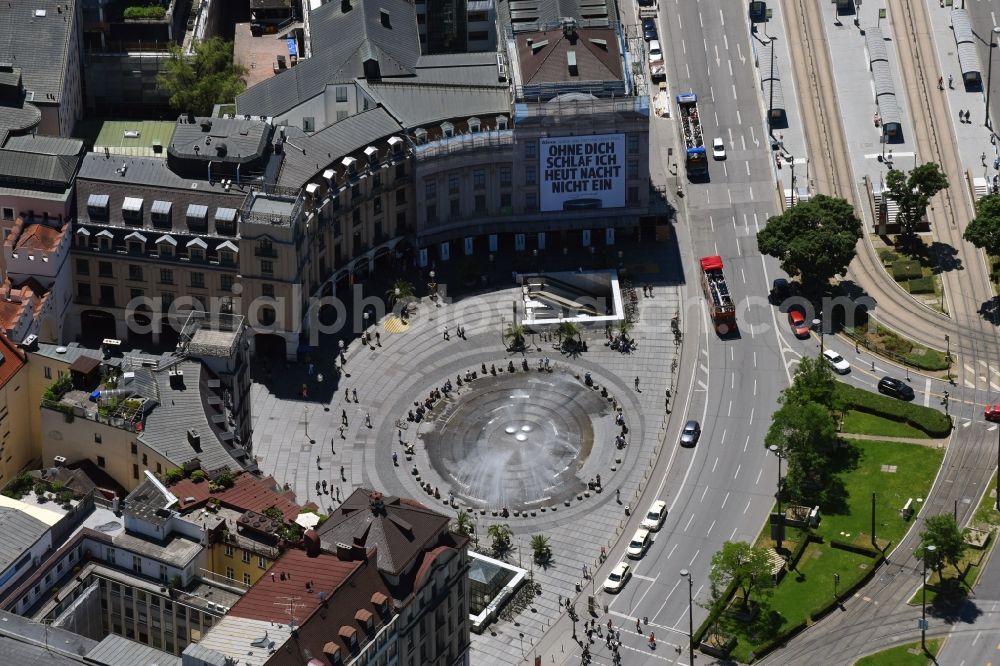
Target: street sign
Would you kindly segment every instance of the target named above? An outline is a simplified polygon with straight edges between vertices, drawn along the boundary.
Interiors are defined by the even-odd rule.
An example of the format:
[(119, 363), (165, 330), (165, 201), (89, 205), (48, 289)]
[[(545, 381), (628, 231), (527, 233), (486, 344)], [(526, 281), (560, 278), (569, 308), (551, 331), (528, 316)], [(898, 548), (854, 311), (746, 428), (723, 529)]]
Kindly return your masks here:
[(918, 621), (918, 628), (924, 631), (928, 629), (929, 625), (928, 621), (923, 619), (919, 620)]

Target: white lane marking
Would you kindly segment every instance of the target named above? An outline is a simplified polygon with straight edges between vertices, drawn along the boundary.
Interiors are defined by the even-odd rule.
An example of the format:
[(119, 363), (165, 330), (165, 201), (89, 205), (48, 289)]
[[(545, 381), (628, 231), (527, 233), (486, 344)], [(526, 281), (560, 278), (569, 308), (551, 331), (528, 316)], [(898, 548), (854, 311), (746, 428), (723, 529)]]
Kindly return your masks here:
[(716, 523), (716, 520), (713, 520), (711, 524), (706, 533), (706, 538), (710, 536), (710, 534)]
[(730, 496), (730, 492), (727, 492), (722, 504), (720, 508), (724, 509), (727, 502)]
[(735, 372), (731, 372), (731, 389), (734, 389), (735, 381)]
[(732, 541), (734, 538), (738, 530), (738, 527), (734, 527), (729, 540)]
[(707, 487), (709, 486), (705, 486), (703, 493), (700, 499), (701, 502), (703, 502), (709, 488)]
[(743, 513), (746, 514), (751, 505), (751, 499), (748, 499), (748, 502)]
[(731, 416), (732, 406), (732, 402), (730, 399), (727, 412), (727, 417)]
[(713, 464), (711, 472), (712, 470), (713, 474), (719, 461), (719, 457), (716, 457), (716, 458)]
[(757, 380), (755, 377), (753, 385), (753, 396), (756, 396), (757, 394)]
[(931, 386), (931, 379), (927, 377), (926, 381), (925, 386), (924, 407), (929, 406), (930, 402)]
[(656, 582), (657, 579), (655, 578), (639, 574), (635, 573), (637, 574), (633, 574), (633, 577), (637, 579), (644, 580), (648, 582)]
[(763, 468), (762, 467), (755, 482), (755, 485), (759, 485), (760, 480), (762, 476), (763, 470)]
[(700, 549), (698, 549), (689, 562), (689, 566), (693, 565), (693, 563), (697, 558), (700, 553)]
[(733, 478), (737, 478), (739, 473), (741, 469), (741, 464), (738, 464), (738, 466)]
[(670, 558), (676, 549), (678, 544), (676, 542), (670, 550), (667, 556), (667, 559), (671, 559)]
[(687, 523), (683, 531), (686, 532), (689, 528), (694, 518), (694, 514), (691, 514)]
[(680, 579), (678, 579), (673, 586), (664, 599), (664, 601), (660, 608), (657, 611), (652, 618), (654, 622), (660, 613), (666, 605), (669, 599), (672, 594), (680, 584)]
[(741, 275), (744, 283), (746, 283), (745, 271), (744, 270), (742, 266), (741, 267)]
[(749, 419), (749, 421), (748, 425), (753, 423), (753, 421), (755, 409), (756, 408), (752, 407)]
[(720, 446), (724, 444), (728, 430), (726, 429), (725, 428), (720, 439)]
[(749, 443), (750, 435), (747, 435), (744, 447), (744, 453), (746, 453), (747, 452)]
[(754, 351), (753, 354), (753, 364), (756, 369), (757, 366), (757, 358), (756, 351)]

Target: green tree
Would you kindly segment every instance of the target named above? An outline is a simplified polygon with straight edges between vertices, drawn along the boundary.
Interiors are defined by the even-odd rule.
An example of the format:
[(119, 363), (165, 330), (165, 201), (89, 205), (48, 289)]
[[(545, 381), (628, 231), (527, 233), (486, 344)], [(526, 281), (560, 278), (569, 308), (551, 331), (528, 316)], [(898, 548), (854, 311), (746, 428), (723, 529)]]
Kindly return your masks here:
[(623, 340), (628, 340), (633, 327), (632, 323), (626, 319), (622, 319), (618, 321), (616, 328), (617, 328), (618, 336)]
[(474, 530), (473, 520), (469, 514), (465, 511), (461, 511), (457, 514), (454, 526), (455, 532), (463, 536), (469, 536)]
[(530, 545), (532, 549), (535, 561), (542, 563), (548, 561), (551, 556), (551, 549), (549, 539), (543, 535), (538, 534), (531, 537)]
[(578, 343), (580, 340), (580, 329), (574, 322), (564, 321), (558, 325), (556, 332), (559, 338), (564, 344), (573, 341), (575, 338)]
[(786, 403), (774, 415), (765, 439), (766, 447), (776, 446), (787, 462), (787, 471), (783, 480), (783, 492), (795, 499), (808, 503), (822, 503), (829, 492), (838, 485), (834, 483), (835, 472), (831, 464), (831, 457), (838, 443), (838, 439), (834, 419), (825, 407), (817, 403)]
[(807, 356), (802, 358), (794, 374), (791, 386), (783, 391), (780, 400), (783, 404), (800, 404), (815, 403), (821, 405), (831, 411), (839, 410), (842, 406), (836, 388), (836, 380), (831, 369), (825, 360), (819, 357), (811, 357)]
[(487, 531), (487, 535), (492, 541), (493, 551), (498, 553), (506, 550), (510, 544), (510, 540), (513, 534), (512, 530), (508, 524), (504, 523), (496, 523), (488, 527)]
[(233, 42), (214, 37), (207, 40), (194, 42), (192, 55), (185, 55), (180, 44), (170, 47), (170, 55), (157, 79), (158, 87), (168, 94), (171, 108), (178, 112), (192, 112), (197, 115), (205, 116), (210, 114), (215, 104), (233, 101), (246, 87), (244, 80), (248, 70), (233, 62)]
[(977, 247), (985, 250), (987, 254), (994, 255), (1000, 254), (1000, 195), (988, 195), (979, 200), (976, 204), (976, 217), (969, 222), (963, 235), (964, 239)]
[[(926, 558), (928, 566), (936, 571), (940, 575), (945, 565), (957, 567), (967, 547), (964, 540), (964, 536), (951, 513), (945, 513), (928, 517), (925, 522), (924, 528), (920, 533), (921, 545), (916, 552), (917, 558), (922, 560)], [(926, 549), (930, 544), (936, 548), (933, 552)]]
[(936, 163), (929, 162), (916, 167), (907, 174), (897, 169), (890, 169), (885, 178), (886, 187), (889, 195), (898, 205), (898, 214), (897, 219), (901, 226), (904, 235), (913, 235), (928, 206), (930, 199), (943, 189), (949, 187), (949, 181)]
[(855, 254), (856, 243), (862, 237), (862, 223), (855, 214), (852, 206), (844, 200), (823, 195), (817, 195), (811, 199), (798, 202), (780, 215), (771, 217), (764, 229), (757, 233), (758, 248), (762, 253), (777, 258), (781, 263), (781, 268), (792, 277), (799, 276), (804, 287), (811, 289), (822, 289), (833, 276), (844, 273)]
[(526, 329), (522, 324), (512, 323), (504, 333), (504, 340), (509, 342), (509, 347), (514, 350), (524, 349)]
[(414, 288), (413, 284), (406, 280), (402, 279), (398, 279), (393, 284), (391, 288), (386, 291), (386, 297), (391, 307), (400, 302), (406, 302), (414, 296)]
[(744, 611), (749, 605), (751, 594), (766, 594), (773, 585), (770, 560), (766, 549), (752, 547), (749, 543), (726, 541), (720, 550), (712, 556), (709, 578), (713, 590), (723, 590), (735, 581), (741, 597), (740, 604)]

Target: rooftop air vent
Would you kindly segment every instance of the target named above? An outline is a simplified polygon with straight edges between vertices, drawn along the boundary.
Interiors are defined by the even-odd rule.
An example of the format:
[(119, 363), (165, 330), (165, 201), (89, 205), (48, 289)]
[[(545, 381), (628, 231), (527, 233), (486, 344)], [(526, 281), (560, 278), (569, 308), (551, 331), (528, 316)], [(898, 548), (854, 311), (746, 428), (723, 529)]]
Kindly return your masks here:
[(392, 28), (390, 20), (390, 15), (389, 11), (380, 8), (380, 22), (383, 27), (388, 29)]

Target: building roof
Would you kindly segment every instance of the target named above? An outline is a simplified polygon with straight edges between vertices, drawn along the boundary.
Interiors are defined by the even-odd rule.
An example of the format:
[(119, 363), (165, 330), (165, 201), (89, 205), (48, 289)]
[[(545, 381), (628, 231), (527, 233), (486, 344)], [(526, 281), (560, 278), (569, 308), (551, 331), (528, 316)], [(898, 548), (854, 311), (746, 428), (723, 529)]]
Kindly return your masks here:
[[(268, 646), (272, 645), (276, 648), (284, 644), (289, 639), (291, 632), (287, 624), (288, 620), (287, 614), (276, 623), (234, 616), (231, 612), (213, 625), (198, 643), (189, 645), (184, 651), (185, 655), (194, 658), (200, 658), (204, 663), (219, 664), (225, 663), (218, 656), (223, 655), (239, 660), (239, 666), (261, 666), (268, 662), (271, 657)], [(307, 664), (308, 660), (299, 661), (299, 666)]]
[(194, 118), (194, 122), (185, 122), (183, 115), (176, 125), (170, 140), (168, 151), (169, 155), (185, 159), (235, 163), (240, 162), (249, 162), (260, 158), (265, 154), (271, 131), (271, 126), (263, 121), (257, 120), (218, 118)]
[(346, 71), (353, 76), (364, 76), (363, 61), (373, 58), (378, 61), (381, 77), (412, 74), (420, 53), (420, 46), (414, 4), (405, 0), (381, 0), (374, 2), (363, 0), (348, 0), (344, 2), (329, 2), (310, 11), (311, 39), (312, 56), (329, 51), (334, 72)]
[[(214, 470), (222, 468), (236, 469), (240, 468), (218, 437), (209, 419), (206, 401), (209, 390), (205, 385), (203, 367), (200, 362), (186, 361), (176, 365), (177, 370), (183, 370), (183, 383), (173, 388), (167, 371), (163, 370), (153, 373), (160, 397), (158, 404), (146, 416), (144, 427), (138, 439), (178, 466), (198, 457), (204, 470)], [(189, 440), (189, 431), (200, 437), (197, 449)]]
[(439, 538), (449, 523), (449, 517), (433, 511), (411, 500), (402, 500), (398, 497), (386, 496), (371, 490), (357, 489), (347, 498), (318, 530), (323, 548), (335, 552), (338, 544), (362, 546), (367, 549), (376, 548), (379, 569), (392, 575), (398, 575), (408, 568), (424, 550), (438, 545)]
[(279, 174), (279, 184), (290, 187), (300, 187), (311, 178), (328, 167), (332, 158), (344, 156), (402, 130), (401, 126), (385, 109), (375, 108), (346, 118), (312, 135), (307, 135), (297, 128), (289, 127), (286, 131), (286, 138), (293, 145), (285, 149), (285, 158)]
[[(580, 81), (619, 81), (624, 79), (616, 32), (609, 28), (580, 28), (568, 33), (561, 30), (518, 33), (515, 37), (518, 65), (523, 85)], [(576, 74), (571, 72), (568, 61), (575, 57)]]
[(120, 548), (162, 562), (179, 569), (183, 569), (194, 560), (203, 549), (202, 545), (192, 539), (175, 534), (164, 540), (155, 540), (125, 532), (113, 536), (113, 542), (116, 548)]
[(25, 222), (19, 217), (5, 243), (10, 243), (12, 251), (37, 251), (45, 253), (54, 253), (58, 248), (69, 225), (59, 230), (48, 224), (33, 221)]
[(247, 472), (236, 474), (233, 486), (220, 492), (210, 493), (208, 482), (197, 483), (188, 478), (171, 485), (170, 490), (178, 499), (177, 510), (183, 513), (199, 508), (205, 504), (210, 497), (216, 498), (221, 505), (241, 512), (250, 511), (260, 513), (273, 505), (281, 510), (287, 523), (293, 522), (300, 512), (302, 507), (294, 501), (293, 491), (282, 492), (277, 489), (277, 482), (271, 477), (257, 478)]
[(0, 663), (21, 666), (75, 666), (86, 663), (82, 656), (98, 645), (96, 641), (57, 627), (33, 621), (29, 618), (5, 611), (0, 611)]
[(478, 87), (465, 85), (458, 86), (427, 84), (418, 77), (411, 79), (384, 80), (380, 82), (359, 81), (358, 85), (381, 104), (403, 127), (410, 128), (438, 123), (448, 119), (484, 115), (490, 115), (510, 113), (511, 98), (507, 89), (487, 86)]
[(86, 659), (102, 666), (180, 666), (182, 662), (181, 658), (151, 647), (114, 634), (109, 634), (86, 654)]
[[(0, 143), (9, 135), (26, 132), (35, 127), (41, 121), (41, 112), (38, 107), (21, 97), (15, 100), (0, 100)], [(11, 9), (0, 7), (0, 30), (2, 32), (3, 14)], [(18, 5), (22, 7), (27, 5)]]
[(0, 177), (9, 179), (41, 181), (68, 186), (72, 181), (81, 160), (80, 156), (74, 155), (55, 155), (35, 154), (27, 152), (5, 149), (0, 149)]
[(10, 137), (3, 146), (4, 150), (17, 151), (42, 155), (63, 156), (82, 156), (85, 147), (83, 141), (79, 139), (33, 134)]
[(542, 27), (560, 28), (560, 23), (566, 18), (575, 19), (580, 25), (597, 26), (609, 26), (609, 18), (616, 18), (616, 9), (613, 0), (596, 1), (592, 0), (513, 0), (509, 2), (497, 2), (498, 21), (503, 28), (511, 28), (514, 32), (537, 30)]
[(121, 358), (116, 356), (105, 358), (100, 350), (83, 346), (76, 342), (71, 342), (65, 345), (60, 345), (48, 343), (38, 343), (38, 348), (30, 353), (44, 358), (65, 363), (69, 365), (82, 356), (87, 356), (95, 358), (108, 365), (117, 367), (121, 365)]
[(0, 571), (4, 571), (13, 564), (27, 551), (49, 530), (50, 526), (25, 512), (13, 507), (0, 507), (0, 532), (5, 536), (0, 541)]
[(63, 90), (63, 83), (68, 67), (69, 51), (72, 32), (76, 27), (74, 2), (70, 0), (32, 0), (32, 2), (16, 2), (0, 7), (0, 62), (12, 62), (21, 68), (24, 89), (34, 92), (34, 103), (60, 103)]
[(0, 387), (5, 386), (18, 372), (25, 364), (24, 354), (10, 341), (6, 335), (0, 332), (0, 361)]
[[(168, 168), (166, 160), (158, 158), (126, 157), (112, 154), (108, 156), (97, 153), (87, 153), (77, 175), (78, 180), (106, 181), (131, 185), (143, 185), (154, 187), (193, 190), (223, 190), (221, 183), (212, 183), (207, 180), (179, 176)], [(125, 172), (120, 171), (124, 165)], [(206, 179), (209, 174), (206, 168)]]
[(124, 500), (122, 504), (122, 510), (124, 514), (155, 525), (162, 525), (171, 519), (171, 509), (175, 509), (178, 501), (176, 495), (165, 488), (147, 472), (146, 477)]
[(276, 560), (265, 574), (229, 611), (229, 616), (288, 624), (289, 620), (288, 609), (275, 602), (295, 598), (295, 623), (300, 624), (318, 608), (324, 599), (328, 599), (333, 591), (341, 585), (362, 565), (362, 561), (346, 561), (330, 554), (321, 552), (315, 557), (310, 557), (303, 549), (288, 549)]

